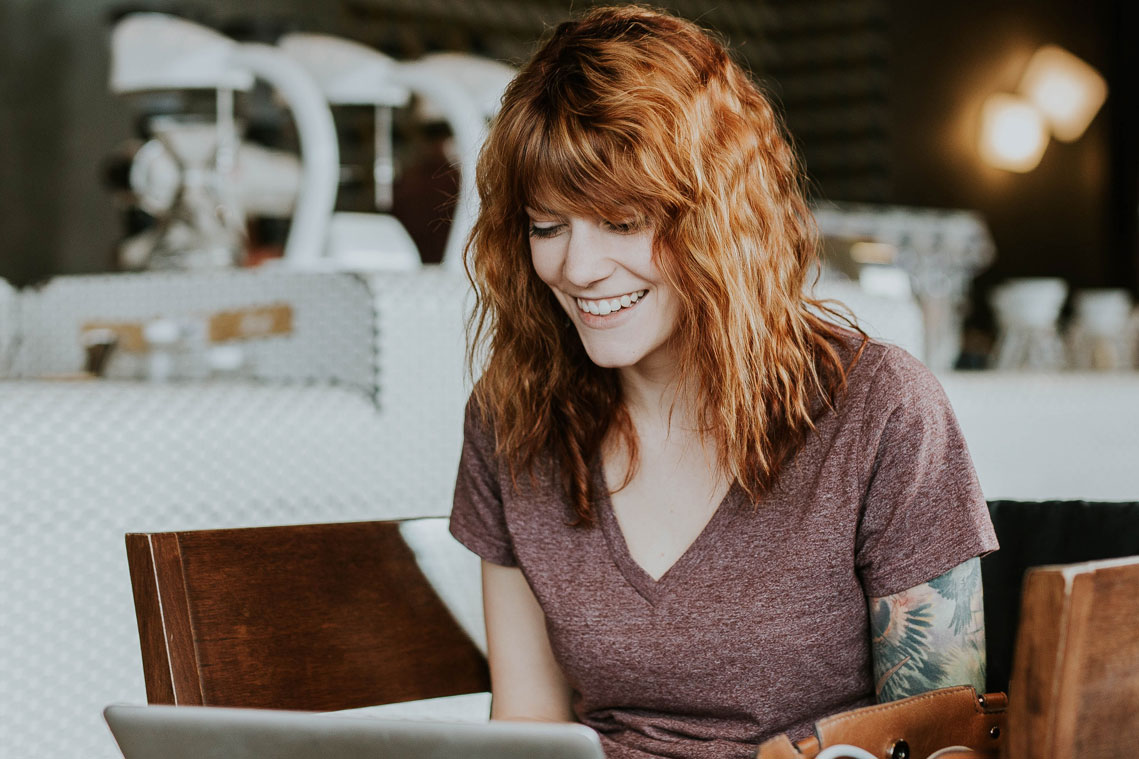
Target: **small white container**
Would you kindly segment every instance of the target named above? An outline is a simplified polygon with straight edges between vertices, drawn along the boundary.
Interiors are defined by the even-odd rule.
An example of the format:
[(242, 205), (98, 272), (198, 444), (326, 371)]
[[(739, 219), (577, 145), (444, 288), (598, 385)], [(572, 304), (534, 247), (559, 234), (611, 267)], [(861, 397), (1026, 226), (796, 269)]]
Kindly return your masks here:
[(1005, 370), (1019, 369), (1052, 371), (1064, 368), (1067, 362), (1064, 345), (1058, 333), (1057, 322), (1068, 292), (1067, 282), (1059, 278), (1022, 278), (1010, 280), (994, 289), (989, 298), (998, 322), (999, 334), (994, 350), (994, 368)]
[(1134, 367), (1135, 335), (1131, 324), (1132, 302), (1130, 294), (1126, 289), (1089, 289), (1078, 291), (1074, 296), (1074, 316), (1068, 335), (1068, 339), (1073, 368), (1084, 370), (1124, 370)]

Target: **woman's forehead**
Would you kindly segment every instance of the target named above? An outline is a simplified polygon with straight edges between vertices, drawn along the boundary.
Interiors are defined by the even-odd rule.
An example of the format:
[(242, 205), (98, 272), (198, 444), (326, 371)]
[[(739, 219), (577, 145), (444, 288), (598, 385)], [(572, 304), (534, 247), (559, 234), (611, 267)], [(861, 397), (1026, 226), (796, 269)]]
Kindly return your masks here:
[(649, 216), (643, 202), (624, 193), (617, 193), (616, 188), (598, 187), (587, 190), (567, 186), (553, 187), (547, 183), (542, 183), (529, 191), (524, 198), (524, 208), (541, 215), (558, 216), (575, 216), (609, 218), (643, 218)]

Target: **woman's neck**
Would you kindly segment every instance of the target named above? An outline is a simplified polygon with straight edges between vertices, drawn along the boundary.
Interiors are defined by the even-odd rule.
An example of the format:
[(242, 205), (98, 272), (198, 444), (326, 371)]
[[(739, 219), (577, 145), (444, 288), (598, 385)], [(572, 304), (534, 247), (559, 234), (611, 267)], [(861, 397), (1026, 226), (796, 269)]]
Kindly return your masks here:
[(696, 429), (694, 412), (695, 406), (690, 389), (682, 383), (674, 365), (670, 367), (657, 367), (649, 368), (637, 366), (620, 369), (620, 379), (624, 404), (636, 428), (643, 434), (651, 430), (667, 435), (669, 429), (688, 430)]
[[(726, 489), (721, 476), (716, 444), (706, 433), (701, 423), (696, 394), (691, 384), (682, 382), (677, 372), (649, 373), (631, 367), (620, 371), (623, 401), (632, 423), (636, 440), (637, 458), (640, 462), (650, 459), (670, 462), (667, 466), (675, 468), (678, 462), (691, 461), (693, 456), (703, 463), (699, 465), (709, 474), (712, 490)], [(630, 457), (631, 452), (620, 436), (612, 436), (605, 442), (606, 472), (616, 478), (610, 483), (611, 489), (621, 487), (620, 483), (630, 481), (630, 467), (639, 468)], [(717, 504), (722, 497), (721, 492), (714, 500)]]

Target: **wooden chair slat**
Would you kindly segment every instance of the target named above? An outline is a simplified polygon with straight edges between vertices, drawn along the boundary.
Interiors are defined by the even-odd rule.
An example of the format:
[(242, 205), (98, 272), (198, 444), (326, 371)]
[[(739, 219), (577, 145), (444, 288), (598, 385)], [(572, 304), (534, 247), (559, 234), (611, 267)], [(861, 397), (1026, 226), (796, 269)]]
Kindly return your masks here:
[(314, 710), (332, 710), (483, 691), (490, 687), (485, 660), (436, 595), (401, 536), (398, 522), (364, 522), (127, 535), (127, 541), (149, 702)]

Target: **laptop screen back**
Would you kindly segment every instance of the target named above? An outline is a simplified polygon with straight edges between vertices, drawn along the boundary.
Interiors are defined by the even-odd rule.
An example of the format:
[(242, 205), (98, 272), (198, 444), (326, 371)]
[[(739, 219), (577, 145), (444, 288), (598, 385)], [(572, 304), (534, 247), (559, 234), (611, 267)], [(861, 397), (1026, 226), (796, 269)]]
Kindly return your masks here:
[(604, 759), (597, 733), (583, 726), (570, 724), (496, 722), (475, 724), (427, 721), (384, 720), (362, 716), (210, 707), (111, 705), (103, 713), (126, 759), (435, 759)]

